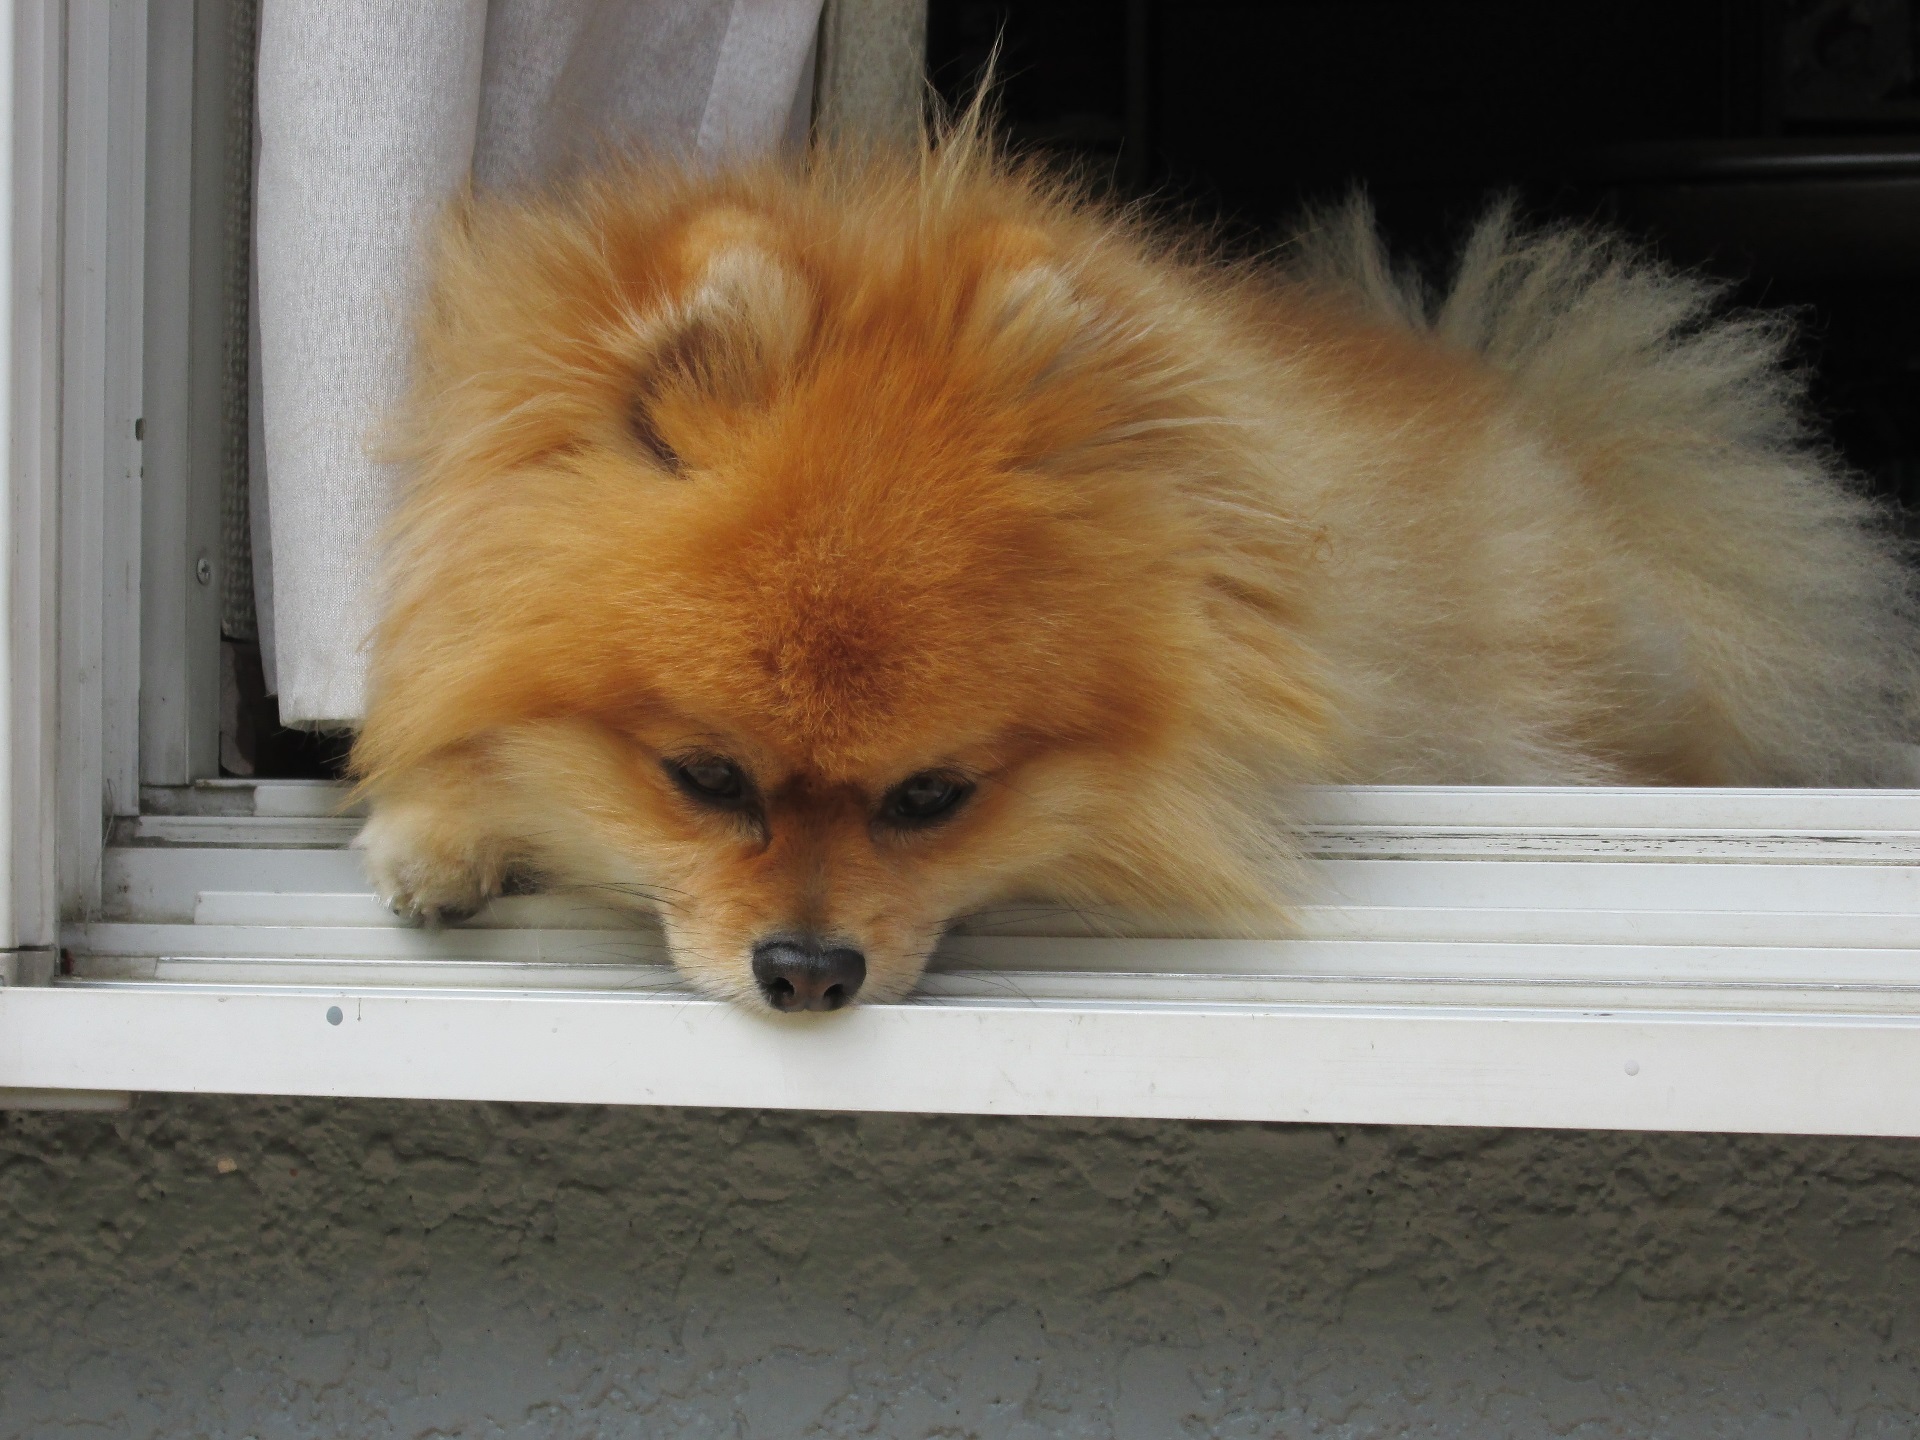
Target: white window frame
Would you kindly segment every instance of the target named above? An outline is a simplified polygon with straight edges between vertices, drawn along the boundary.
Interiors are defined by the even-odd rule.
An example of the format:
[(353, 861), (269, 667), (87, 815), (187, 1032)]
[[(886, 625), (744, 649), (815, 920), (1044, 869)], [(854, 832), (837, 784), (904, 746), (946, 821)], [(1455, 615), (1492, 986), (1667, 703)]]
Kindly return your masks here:
[(1002, 917), (954, 938), (920, 998), (831, 1016), (773, 1016), (690, 996), (663, 962), (657, 935), (552, 896), (505, 901), (473, 927), (431, 935), (400, 928), (373, 906), (325, 786), (212, 781), (212, 585), (187, 578), (202, 553), (217, 561), (218, 370), (205, 338), (217, 324), (218, 267), (194, 237), (219, 218), (210, 79), (219, 0), (0, 0), (0, 194), (11, 206), (0, 236), (1, 429), (7, 435), (0, 719), (11, 761), (0, 783), (0, 1103), (103, 1103), (142, 1090), (1311, 1121), (1920, 1134), (1920, 796), (1912, 792), (1348, 789), (1306, 796), (1321, 892), (1292, 940), (1174, 940), (1073, 935), (1067, 917)]

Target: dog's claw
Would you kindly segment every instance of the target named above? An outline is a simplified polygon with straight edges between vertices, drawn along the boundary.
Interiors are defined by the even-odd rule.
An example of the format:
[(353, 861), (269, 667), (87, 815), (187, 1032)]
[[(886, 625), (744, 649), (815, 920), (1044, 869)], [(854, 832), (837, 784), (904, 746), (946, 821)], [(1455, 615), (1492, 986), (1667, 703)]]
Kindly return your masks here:
[(483, 855), (437, 849), (423, 842), (423, 827), (404, 811), (396, 816), (377, 813), (364, 828), (355, 846), (365, 852), (367, 868), (375, 890), (392, 913), (406, 923), (432, 930), (462, 923), (476, 915), (501, 888), (503, 866), (488, 863)]
[(434, 930), (463, 923), (477, 914), (482, 905), (434, 904), (404, 899), (399, 896), (389, 896), (384, 900), (390, 912), (407, 923), (428, 930)]

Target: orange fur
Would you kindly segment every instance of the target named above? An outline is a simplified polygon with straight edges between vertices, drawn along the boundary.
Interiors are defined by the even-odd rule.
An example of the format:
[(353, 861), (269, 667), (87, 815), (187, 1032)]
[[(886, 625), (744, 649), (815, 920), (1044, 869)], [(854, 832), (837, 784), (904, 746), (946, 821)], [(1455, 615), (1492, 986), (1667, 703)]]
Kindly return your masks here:
[[(1210, 262), (994, 157), (966, 130), (919, 158), (835, 157), (709, 175), (639, 165), (540, 199), (471, 201), (444, 226), (401, 435), (415, 478), (398, 517), (370, 706), (353, 759), (376, 808), (365, 841), (378, 882), (427, 917), (478, 905), (516, 864), (657, 906), (683, 969), (712, 993), (751, 998), (750, 947), (772, 933), (813, 935), (866, 953), (868, 999), (902, 996), (953, 917), (1014, 896), (1099, 904), (1216, 925), (1259, 926), (1280, 916), (1291, 862), (1285, 787), (1330, 780), (1794, 782), (1822, 771), (1793, 748), (1851, 706), (1851, 757), (1892, 738), (1891, 708), (1839, 694), (1798, 731), (1713, 667), (1732, 641), (1689, 624), (1693, 614), (1756, 610), (1725, 555), (1662, 562), (1606, 475), (1679, 452), (1680, 440), (1610, 434), (1487, 348), (1453, 345), (1361, 241), (1267, 271)], [(1868, 608), (1906, 615), (1897, 561), (1823, 471), (1774, 528), (1821, 533), (1858, 583), (1821, 623), (1864, 654), (1885, 639)], [(661, 765), (689, 753), (732, 759), (758, 791), (756, 813), (721, 813), (688, 798)], [(950, 820), (890, 829), (875, 812), (893, 786), (930, 769), (978, 783)], [(1801, 689), (1790, 603), (1722, 671), (1777, 665)], [(1799, 455), (1798, 440), (1720, 441), (1684, 414), (1687, 439), (1723, 468)], [(1649, 343), (1670, 361), (1683, 343), (1673, 326)]]

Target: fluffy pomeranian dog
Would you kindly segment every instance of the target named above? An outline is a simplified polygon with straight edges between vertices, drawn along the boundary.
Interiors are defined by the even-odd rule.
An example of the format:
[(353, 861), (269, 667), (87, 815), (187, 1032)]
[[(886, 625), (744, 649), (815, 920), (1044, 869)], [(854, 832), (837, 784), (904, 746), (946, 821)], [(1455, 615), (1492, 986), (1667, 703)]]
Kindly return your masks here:
[(1289, 787), (1328, 782), (1854, 785), (1882, 780), (1911, 713), (1916, 631), (1909, 575), (1882, 519), (1810, 437), (1779, 321), (1717, 314), (1718, 292), (1579, 228), (1522, 233), (1501, 210), (1474, 230), (1443, 297), (1391, 268), (1363, 204), (1323, 217), (1274, 263), (1230, 263), (996, 153), (971, 123), (913, 156), (833, 155), (716, 173), (638, 164), (539, 196), (466, 201), (443, 226), (400, 435), (413, 478), (401, 505), (356, 772), (375, 806), (362, 839), (374, 880), (400, 910), (431, 922), (472, 912), (520, 869), (657, 908), (680, 969), (703, 991), (785, 1011), (903, 997), (955, 917), (1013, 898), (1090, 905), (1210, 929), (1282, 930), (1299, 848), (1289, 828)]

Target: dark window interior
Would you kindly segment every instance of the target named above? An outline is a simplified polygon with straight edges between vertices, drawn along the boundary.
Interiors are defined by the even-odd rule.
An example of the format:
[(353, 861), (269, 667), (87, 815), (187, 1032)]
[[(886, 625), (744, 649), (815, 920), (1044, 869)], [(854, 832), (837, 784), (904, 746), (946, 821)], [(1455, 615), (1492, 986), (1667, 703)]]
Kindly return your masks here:
[(1438, 272), (1463, 229), (1497, 193), (1514, 192), (1530, 215), (1602, 220), (1645, 238), (1667, 257), (1738, 281), (1738, 302), (1799, 307), (1819, 406), (1850, 461), (1911, 512), (1920, 499), (1920, 0), (1063, 0), (931, 0), (928, 58), (937, 86), (950, 102), (970, 95), (997, 38), (1002, 119), (1017, 145), (1059, 153), (1107, 187), (1214, 226), (1243, 246), (1275, 239), (1298, 209), (1365, 185), (1398, 252)]

